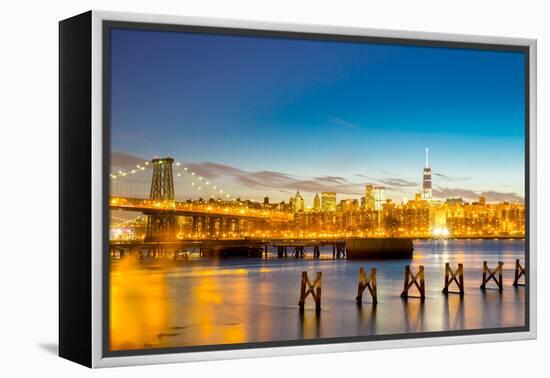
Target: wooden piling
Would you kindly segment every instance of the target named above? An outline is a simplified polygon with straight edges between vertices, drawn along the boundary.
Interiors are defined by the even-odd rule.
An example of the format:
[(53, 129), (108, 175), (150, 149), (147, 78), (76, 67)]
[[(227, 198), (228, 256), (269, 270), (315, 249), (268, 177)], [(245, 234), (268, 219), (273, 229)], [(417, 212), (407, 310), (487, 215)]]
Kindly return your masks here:
[(425, 299), (425, 285), (424, 266), (420, 264), (418, 273), (414, 274), (411, 272), (409, 264), (405, 268), (404, 285), (404, 289), (402, 293), (401, 292), (401, 297), (405, 298), (409, 297), (408, 291), (413, 285), (417, 287), (420, 295), (419, 298), (423, 300)]
[(317, 245), (314, 246), (313, 257), (316, 258), (320, 258), (320, 247)]
[(371, 294), (373, 306), (377, 304), (377, 293), (376, 272), (376, 268), (371, 268), (371, 272), (369, 276), (366, 276), (364, 268), (360, 266), (359, 272), (359, 276), (358, 289), (356, 299), (356, 303), (360, 306), (362, 303), (362, 298), (364, 290), (368, 288), (370, 294)]
[(320, 312), (321, 308), (321, 298), (322, 276), (322, 272), (316, 272), (316, 278), (312, 284), (309, 279), (306, 271), (302, 272), (301, 283), (300, 295), (299, 306), (300, 311), (304, 311), (305, 301), (307, 297), (311, 294), (311, 295), (315, 302), (316, 312)]
[(525, 284), (521, 284), (519, 283), (519, 279), (523, 276), (525, 281), (525, 271), (526, 267), (524, 267), (520, 264), (520, 260), (518, 259), (516, 259), (515, 268), (515, 276), (513, 284), (514, 287), (523, 286), (525, 286)]
[[(500, 291), (504, 290), (503, 289), (503, 262), (499, 261), (497, 266), (494, 270), (488, 269), (487, 261), (483, 261), (483, 268), (482, 283), (479, 289), (485, 289), (488, 282), (493, 279)], [(495, 275), (496, 273), (498, 273), (498, 281)]]
[(304, 246), (295, 246), (294, 249), (294, 257), (297, 258), (304, 258), (305, 256), (305, 250)]
[[(464, 294), (464, 283), (463, 268), (463, 264), (461, 263), (458, 264), (458, 268), (454, 271), (450, 268), (450, 264), (446, 262), (445, 269), (445, 286), (442, 292), (446, 295), (449, 293), (457, 293), (463, 296)], [(454, 281), (460, 290), (457, 292), (453, 292), (448, 290), (453, 281)]]
[(345, 248), (346, 244), (344, 243), (337, 243), (336, 246), (336, 258), (344, 258), (346, 257)]

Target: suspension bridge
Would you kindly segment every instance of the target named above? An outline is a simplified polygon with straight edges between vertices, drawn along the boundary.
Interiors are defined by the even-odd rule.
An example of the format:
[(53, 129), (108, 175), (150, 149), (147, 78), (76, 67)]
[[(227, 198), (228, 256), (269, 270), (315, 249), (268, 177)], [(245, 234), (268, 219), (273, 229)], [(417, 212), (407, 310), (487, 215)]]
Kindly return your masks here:
[[(272, 226), (277, 223), (283, 223), (292, 221), (293, 217), (292, 213), (259, 206), (251, 207), (245, 202), (232, 199), (231, 195), (195, 172), (177, 162), (172, 157), (155, 159), (139, 164), (130, 170), (111, 173), (111, 193), (118, 182), (152, 169), (152, 176), (148, 198), (138, 198), (129, 196), (111, 195), (109, 201), (109, 210), (116, 210), (137, 212), (146, 216), (146, 242), (173, 242), (178, 240), (176, 229), (176, 217), (186, 217), (191, 218), (193, 235), (211, 238), (225, 238), (238, 237), (244, 228)], [(174, 177), (182, 177), (194, 188), (209, 199), (196, 201), (176, 201), (174, 186)]]

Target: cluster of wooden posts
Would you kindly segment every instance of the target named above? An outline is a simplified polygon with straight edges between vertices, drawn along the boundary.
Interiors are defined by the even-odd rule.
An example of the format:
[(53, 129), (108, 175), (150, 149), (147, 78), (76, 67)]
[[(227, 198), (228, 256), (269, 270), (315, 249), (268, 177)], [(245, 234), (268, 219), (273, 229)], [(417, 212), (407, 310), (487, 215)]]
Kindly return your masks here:
[[(305, 258), (306, 256), (306, 247), (313, 247), (313, 255), (312, 255), (314, 259), (319, 259), (321, 254), (319, 249), (324, 245), (328, 245), (330, 244), (298, 245), (294, 245), (294, 243), (286, 244), (274, 244), (277, 248), (277, 258), (285, 258), (290, 255), (298, 259)], [(337, 259), (346, 257), (346, 243), (342, 242), (332, 243), (332, 254), (333, 258)], [(267, 259), (268, 253), (268, 245), (264, 245), (264, 254)], [(291, 249), (290, 253), (288, 252), (287, 248)]]
[[(299, 305), (300, 311), (304, 310), (305, 302), (306, 298), (311, 295), (315, 303), (315, 308), (318, 313), (321, 309), (322, 277), (322, 272), (317, 272), (315, 280), (311, 282), (306, 271), (302, 272)], [(459, 263), (456, 270), (452, 270), (449, 263), (445, 263), (445, 282), (442, 292), (446, 295), (454, 293), (464, 296), (464, 269), (463, 264)], [(409, 291), (414, 285), (419, 293), (416, 297), (425, 300), (425, 281), (424, 266), (420, 265), (417, 272), (413, 273), (409, 265), (405, 266), (404, 281), (404, 287), (400, 297), (406, 298), (410, 298)], [(364, 268), (360, 266), (356, 302), (360, 306), (363, 300), (363, 294), (367, 288), (371, 296), (373, 305), (377, 305), (377, 293), (376, 268), (371, 268), (370, 274), (366, 274)], [(496, 283), (497, 288), (501, 291), (503, 290), (503, 262), (499, 261), (496, 269), (489, 269), (487, 261), (483, 261), (482, 282), (480, 289), (485, 290), (488, 283), (492, 280)], [(515, 276), (513, 284), (514, 287), (523, 286), (520, 282), (520, 278), (525, 276), (525, 271), (526, 267), (521, 265), (518, 258), (515, 264)], [(454, 281), (459, 291), (450, 291), (449, 288)]]

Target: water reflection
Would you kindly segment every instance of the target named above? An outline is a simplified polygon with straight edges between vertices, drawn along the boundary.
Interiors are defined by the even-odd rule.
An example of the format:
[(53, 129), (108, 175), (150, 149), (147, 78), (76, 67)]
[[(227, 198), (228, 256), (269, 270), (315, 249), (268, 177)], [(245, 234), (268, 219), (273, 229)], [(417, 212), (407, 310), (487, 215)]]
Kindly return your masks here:
[(358, 313), (358, 321), (357, 328), (363, 328), (367, 330), (368, 334), (376, 334), (377, 329), (376, 328), (376, 324), (377, 324), (376, 320), (377, 304), (371, 304), (367, 305), (357, 305)]
[(485, 290), (481, 290), (481, 296), (479, 302), (479, 311), (476, 315), (480, 316), (482, 320), (481, 325), (487, 325), (496, 322), (501, 324), (502, 298), (502, 293), (497, 289), (487, 289)]
[(111, 282), (110, 289), (110, 341), (111, 349), (130, 349), (162, 346), (164, 333), (160, 332), (168, 327), (169, 321), (168, 317), (172, 310), (172, 304), (167, 295), (167, 290), (165, 269), (158, 270), (153, 269), (140, 271), (134, 268), (139, 264), (135, 258), (126, 258), (116, 268), (111, 270), (110, 278)]
[[(110, 344), (112, 350), (222, 344), (351, 336), (521, 326), (525, 320), (525, 288), (512, 286), (515, 259), (523, 257), (523, 241), (491, 241), (487, 244), (476, 241), (458, 241), (435, 247), (427, 243), (415, 242), (415, 256), (412, 260), (368, 261), (331, 260), (331, 249), (321, 251), (323, 259), (230, 259), (226, 260), (196, 259), (177, 261), (166, 259), (151, 259), (137, 260), (131, 257), (111, 262), (110, 313)], [(316, 314), (313, 301), (309, 297), (302, 315), (298, 310), (301, 271), (308, 271), (311, 275), (323, 271), (322, 314)], [(403, 271), (406, 264), (425, 266), (426, 298), (424, 302), (417, 298), (401, 299), (399, 295), (403, 288)], [(377, 267), (378, 305), (373, 306), (367, 293), (361, 306), (355, 303), (358, 267)], [(465, 294), (463, 298), (456, 294), (442, 295), (445, 261), (455, 267), (459, 262), (464, 264)], [(482, 260), (488, 260), (491, 265), (500, 260), (504, 261), (504, 291), (480, 289)]]
[(321, 314), (313, 310), (306, 310), (304, 311), (298, 311), (298, 330), (299, 338), (302, 339), (318, 338), (322, 336), (320, 331), (321, 327)]
[(403, 315), (403, 319), (405, 326), (405, 333), (416, 332), (420, 332), (424, 330), (424, 314), (425, 304), (423, 300), (419, 299), (410, 299), (402, 298), (403, 309), (402, 313)]
[(444, 298), (443, 303), (443, 321), (444, 319), (443, 329), (452, 330), (460, 330), (465, 328), (465, 309), (463, 296), (450, 294)]

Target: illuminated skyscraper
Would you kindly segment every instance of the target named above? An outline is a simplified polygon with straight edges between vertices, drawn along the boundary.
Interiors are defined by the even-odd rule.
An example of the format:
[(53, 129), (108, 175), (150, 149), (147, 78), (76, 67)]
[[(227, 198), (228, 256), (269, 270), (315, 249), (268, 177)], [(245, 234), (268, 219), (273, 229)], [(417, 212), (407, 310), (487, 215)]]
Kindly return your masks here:
[(334, 192), (322, 192), (321, 195), (321, 203), (322, 211), (325, 212), (335, 212), (336, 210), (336, 193)]
[(317, 192), (314, 198), (313, 204), (313, 208), (315, 212), (319, 212), (321, 209), (321, 201), (319, 196)]
[(345, 199), (347, 200), (343, 200), (340, 202), (340, 206), (341, 212), (350, 212), (355, 211), (359, 208), (359, 203), (357, 199)]
[(432, 197), (432, 188), (431, 169), (429, 166), (428, 157), (428, 153), (429, 151), (427, 147), (425, 150), (426, 157), (425, 166), (423, 172), (423, 199), (427, 201), (431, 201)]
[(300, 212), (304, 211), (304, 207), (305, 207), (303, 198), (300, 194), (298, 190), (294, 198), (293, 205), (293, 212)]
[(374, 192), (374, 208), (376, 211), (380, 211), (383, 209), (383, 205), (386, 201), (385, 192), (385, 187), (381, 186), (377, 186), (373, 188)]
[(375, 209), (374, 186), (372, 184), (368, 184), (365, 188), (365, 209), (368, 211), (376, 210)]

